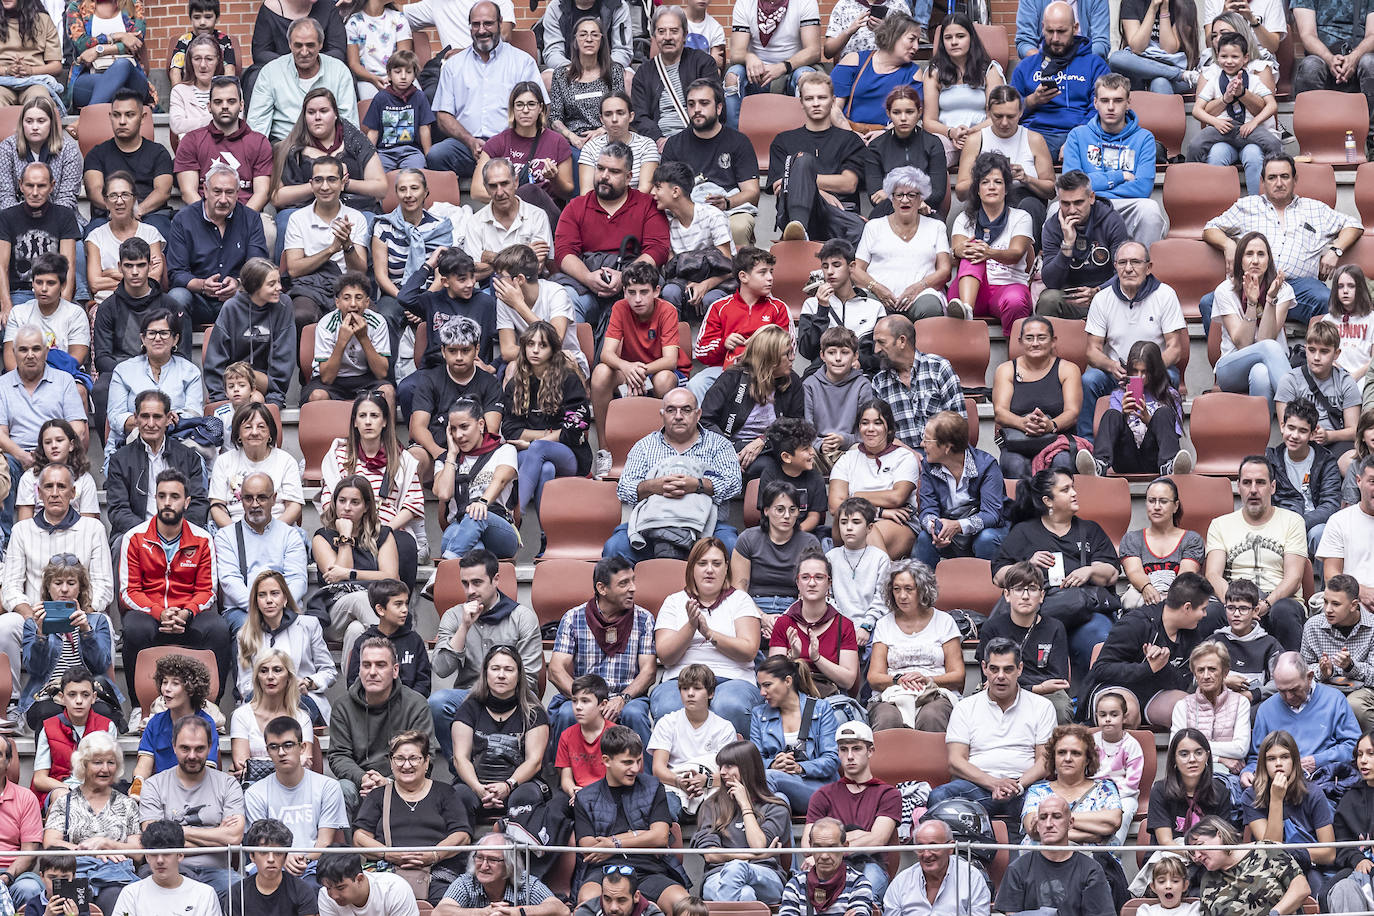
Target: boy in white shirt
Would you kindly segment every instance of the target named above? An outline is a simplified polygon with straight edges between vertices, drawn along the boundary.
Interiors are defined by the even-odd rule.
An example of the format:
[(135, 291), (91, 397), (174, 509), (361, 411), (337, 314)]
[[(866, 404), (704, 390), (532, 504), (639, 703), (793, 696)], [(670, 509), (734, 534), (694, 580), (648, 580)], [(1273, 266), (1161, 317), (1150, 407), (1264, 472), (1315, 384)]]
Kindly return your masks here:
[(318, 860), (316, 875), (321, 887), (318, 897), (319, 916), (420, 916), (415, 895), (406, 879), (393, 872), (364, 873), (362, 856), (356, 853), (325, 853)]
[(72, 302), (62, 298), (63, 285), (69, 266), (66, 257), (58, 253), (48, 253), (35, 258), (32, 270), (32, 289), (34, 297), (31, 301), (15, 303), (6, 327), (4, 339), (4, 364), (6, 372), (15, 368), (14, 340), (19, 330), (27, 325), (39, 326), (48, 346), (66, 352), (79, 363), (85, 364), (91, 349), (91, 325), (84, 309)]
[(691, 664), (682, 669), (676, 680), (684, 708), (667, 714), (655, 723), (647, 748), (653, 758), (653, 774), (665, 787), (671, 816), (676, 820), (682, 812), (695, 813), (701, 803), (715, 789), (716, 755), (722, 747), (737, 740), (735, 727), (722, 717), (711, 711), (709, 705), (715, 691), (716, 679), (713, 671), (705, 665)]
[(710, 0), (688, 0), (684, 5), (688, 23), (688, 33), (685, 46), (698, 49), (710, 54), (715, 58), (718, 67), (723, 71), (725, 63), (726, 38), (724, 29), (718, 21), (708, 13)]
[(338, 280), (335, 289), (335, 309), (323, 316), (316, 326), (313, 360), (313, 376), (303, 392), (303, 400), (353, 400), (360, 393), (371, 390), (380, 390), (394, 410), (395, 388), (389, 381), (391, 349), (389, 329), (385, 317), (370, 308), (370, 278), (350, 270)]
[(178, 868), (184, 857), (181, 851), (186, 845), (184, 832), (181, 826), (169, 820), (159, 820), (148, 825), (142, 832), (141, 845), (146, 849), (168, 851), (149, 853), (146, 858), (151, 876), (125, 886), (118, 897), (114, 913), (143, 916), (221, 916), (218, 898), (210, 886), (182, 876)]
[[(1218, 79), (1209, 82), (1198, 92), (1193, 114), (1204, 127), (1190, 145), (1187, 158), (1191, 161), (1230, 164), (1238, 159), (1245, 165), (1247, 191), (1253, 195), (1261, 194), (1260, 179), (1263, 160), (1283, 153), (1283, 145), (1272, 126), (1277, 103), (1268, 87), (1248, 71), (1250, 51), (1247, 39), (1239, 33), (1232, 32), (1218, 38), (1216, 55), (1220, 73)], [(1231, 153), (1215, 160), (1210, 154), (1217, 145), (1229, 146)]]
[[(666, 215), (670, 230), (670, 251), (673, 256), (715, 247), (727, 262), (734, 256), (733, 245), (727, 217), (724, 212), (712, 205), (695, 203), (691, 197), (695, 179), (690, 168), (683, 162), (667, 161), (660, 164), (654, 174), (651, 192), (657, 207)], [(691, 305), (697, 314), (703, 314), (711, 303), (726, 295), (716, 288), (731, 276), (727, 271), (690, 284), (671, 277), (663, 283), (661, 295), (682, 313), (685, 300)]]
[(837, 511), (835, 523), (842, 543), (832, 548), (826, 555), (835, 573), (832, 577), (832, 596), (838, 610), (854, 623), (858, 644), (862, 652), (867, 653), (877, 621), (887, 613), (883, 587), (887, 579), (890, 563), (886, 552), (867, 543), (869, 532), (877, 517), (876, 508), (864, 497), (849, 497), (842, 502)]

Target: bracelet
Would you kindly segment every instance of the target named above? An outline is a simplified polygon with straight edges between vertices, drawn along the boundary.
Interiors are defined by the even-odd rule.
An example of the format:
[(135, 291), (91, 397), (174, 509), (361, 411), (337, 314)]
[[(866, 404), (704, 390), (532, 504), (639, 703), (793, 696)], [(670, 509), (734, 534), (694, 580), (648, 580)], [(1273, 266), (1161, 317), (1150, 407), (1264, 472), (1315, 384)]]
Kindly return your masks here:
[(741, 817), (746, 816), (755, 816), (753, 809), (749, 809), (741, 812)]

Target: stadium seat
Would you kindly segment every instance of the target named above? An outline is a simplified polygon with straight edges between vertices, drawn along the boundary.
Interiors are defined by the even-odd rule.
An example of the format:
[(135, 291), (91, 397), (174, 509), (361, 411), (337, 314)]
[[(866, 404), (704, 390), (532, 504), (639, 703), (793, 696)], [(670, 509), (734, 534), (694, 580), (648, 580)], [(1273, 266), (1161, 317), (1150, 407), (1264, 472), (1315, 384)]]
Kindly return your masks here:
[[(413, 49), (421, 69), (433, 56), (433, 46), (428, 29), (412, 28)], [(360, 108), (360, 121), (362, 112)]]
[(604, 544), (621, 520), (622, 513), (614, 482), (593, 480), (580, 477), (556, 478), (545, 485), (539, 507), (539, 520), (548, 541), (541, 562), (556, 558), (567, 559), (596, 560), (600, 558)]
[(20, 121), (22, 105), (0, 106), (0, 135), (5, 137), (17, 134)]
[[(1058, 356), (1073, 363), (1083, 370), (1087, 368), (1087, 338), (1084, 320), (1050, 317), (1048, 319), (1054, 328), (1055, 338), (1055, 351)], [(1016, 359), (1025, 353), (1019, 339), (1024, 319), (1019, 319), (1013, 324), (1011, 336), (1007, 340), (1009, 358)]]
[(512, 46), (527, 53), (538, 63), (541, 59), (536, 38), (532, 29), (513, 29), (508, 41)]
[(0, 673), (0, 700), (4, 700), (3, 707), (7, 709), (13, 693), (13, 678), (9, 656), (5, 653), (0, 653)]
[(780, 133), (805, 126), (805, 117), (799, 100), (792, 96), (764, 92), (747, 96), (742, 100), (739, 127), (750, 141), (758, 159), (760, 178), (766, 184), (769, 167), (770, 144)]
[(761, 513), (758, 507), (760, 484), (760, 478), (756, 477), (748, 481), (745, 485), (743, 496), (742, 519), (746, 528), (758, 526), (761, 520)]
[[(1294, 97), (1292, 126), (1300, 149), (1311, 156), (1314, 163), (1325, 163), (1341, 169), (1353, 169), (1356, 163), (1365, 161), (1365, 144), (1368, 131), (1368, 111), (1364, 97), (1358, 93), (1349, 93), (1333, 90), (1308, 90)], [(1352, 135), (1355, 146), (1352, 160), (1345, 145), (1346, 134)]]
[(591, 325), (586, 322), (579, 322), (576, 326), (576, 334), (579, 346), (589, 366), (595, 366), (598, 360), (596, 347), (595, 332)]
[(1073, 479), (1079, 502), (1078, 517), (1094, 521), (1100, 525), (1112, 540), (1114, 545), (1118, 545), (1130, 526), (1132, 511), (1129, 482), (1122, 477), (1101, 477), (1078, 474)]
[(1196, 474), (1222, 476), (1233, 479), (1238, 475), (1240, 459), (1248, 455), (1264, 453), (1270, 436), (1271, 416), (1268, 403), (1264, 398), (1225, 392), (1212, 391), (1197, 396), (1193, 401), (1189, 425), (1196, 458), (1194, 470)]
[(972, 397), (964, 396), (965, 413), (968, 429), (968, 442), (971, 447), (978, 447), (980, 422), (976, 401)]
[(1223, 337), (1223, 328), (1221, 320), (1214, 320), (1208, 328), (1207, 345), (1207, 353), (1209, 365), (1214, 369), (1221, 356), (1221, 349)]
[[(281, 417), (281, 408), (273, 403), (267, 403), (267, 407), (275, 422), (276, 428), (276, 441), (279, 446), (284, 442), (284, 429)], [(228, 403), (227, 401), (207, 402), (204, 408), (205, 416), (211, 416), (216, 409)], [(226, 434), (231, 433), (231, 424), (226, 422)]]
[(1354, 189), (1354, 200), (1362, 224), (1367, 226), (1374, 222), (1374, 162), (1364, 162), (1357, 168)]
[(684, 590), (686, 573), (686, 560), (667, 558), (654, 558), (641, 561), (635, 565), (636, 604), (648, 611), (657, 618), (664, 601), (668, 596)]
[(1182, 510), (1180, 526), (1186, 530), (1192, 530), (1204, 536), (1213, 518), (1235, 511), (1235, 499), (1230, 481), (1223, 477), (1215, 477), (1198, 474), (1176, 474), (1171, 477), (1178, 489)]
[(1329, 164), (1317, 162), (1298, 162), (1296, 192), (1300, 196), (1318, 200), (1333, 208), (1337, 206), (1337, 186), (1334, 168)]
[(1340, 264), (1355, 264), (1363, 270), (1367, 278), (1374, 277), (1374, 239), (1368, 239), (1361, 237), (1348, 249), (1340, 259)]
[(1153, 785), (1156, 777), (1158, 764), (1158, 750), (1154, 733), (1148, 729), (1132, 729), (1128, 732), (1136, 739), (1142, 750), (1142, 771), (1140, 781), (1139, 807), (1132, 820), (1144, 821), (1148, 813), (1149, 797), (1148, 788)]
[(1199, 304), (1200, 299), (1213, 291), (1226, 275), (1224, 259), (1221, 253), (1200, 239), (1175, 238), (1171, 236), (1155, 243), (1149, 250), (1154, 275), (1175, 290), (1186, 320), (1200, 320)]
[[(446, 613), (466, 601), (466, 592), (460, 581), (459, 558), (443, 559), (436, 565), (436, 577), (433, 592), (433, 604), (440, 618)], [(514, 563), (509, 560), (501, 560), (497, 575), (497, 585), (501, 593), (514, 600), (518, 600), (518, 581)]]
[(298, 344), (298, 366), (303, 378), (310, 379), (314, 374), (314, 360), (315, 338), (317, 323), (312, 323), (301, 329)]
[(305, 463), (301, 481), (307, 485), (321, 483), (321, 465), (323, 458), (334, 439), (347, 435), (353, 402), (327, 399), (316, 401), (308, 401), (301, 405), (297, 430), (301, 455)]
[(432, 904), (426, 899), (418, 899), (416, 900), (418, 916), (431, 916), (434, 908)]
[[(442, 201), (458, 206), (460, 202), (460, 190), (457, 176), (454, 172), (433, 170), (427, 168), (422, 170), (426, 178), (426, 184), (429, 192), (428, 205)], [(388, 189), (382, 205), (384, 213), (390, 213), (400, 205), (395, 192), (396, 173), (388, 173)]]
[(1164, 146), (1168, 157), (1172, 159), (1181, 155), (1187, 121), (1183, 96), (1171, 94), (1160, 94), (1147, 91), (1139, 91), (1130, 93), (1130, 108), (1136, 115), (1141, 126), (1151, 131), (1156, 141)]
[(661, 414), (662, 398), (638, 396), (614, 399), (607, 408), (606, 425), (606, 441), (600, 445), (612, 453), (612, 467), (606, 479), (617, 479), (621, 476), (629, 452), (635, 443), (650, 433), (662, 428), (663, 423)]
[(922, 352), (940, 355), (951, 363), (965, 392), (988, 388), (987, 374), (990, 357), (990, 341), (987, 327), (984, 323), (943, 316), (919, 319), (915, 324), (915, 345)]
[(787, 304), (794, 324), (800, 314), (807, 295), (803, 291), (809, 279), (811, 270), (819, 268), (817, 256), (822, 246), (820, 242), (803, 240), (787, 241), (780, 240), (773, 243), (770, 249), (776, 260), (772, 296)]
[(874, 751), (871, 762), (873, 777), (891, 785), (913, 780), (929, 782), (933, 788), (951, 781), (945, 737), (944, 732), (925, 732), (904, 728), (879, 730), (874, 736)]
[[(81, 108), (76, 124), (77, 138), (83, 158), (97, 145), (114, 137), (110, 117), (111, 103), (90, 103)], [(147, 140), (156, 142), (153, 120), (153, 110), (146, 105), (140, 132), (142, 137)]]
[(541, 627), (551, 623), (557, 624), (568, 609), (585, 605), (593, 595), (593, 561), (570, 559), (551, 559), (536, 564), (531, 590), (531, 604)]
[(212, 701), (219, 696), (220, 687), (217, 663), (214, 653), (208, 649), (192, 649), (174, 645), (149, 647), (138, 652), (134, 679), (136, 698), (139, 706), (144, 712), (144, 722), (149, 717), (152, 704), (157, 699), (159, 692), (154, 678), (157, 661), (168, 655), (181, 655), (201, 661), (209, 671), (210, 683), (209, 697)]
[(768, 905), (758, 900), (749, 900), (745, 901), (707, 901), (706, 905), (710, 916), (770, 916), (771, 911)]
[(1222, 213), (1242, 195), (1238, 171), (1234, 167), (1210, 165), (1203, 163), (1180, 163), (1169, 167), (1166, 171), (1162, 194), (1163, 202), (1170, 224), (1169, 237), (1201, 239), (1203, 227), (1207, 221)]
[[(1010, 864), (1010, 851), (1005, 849), (999, 849), (988, 867), (988, 877), (993, 893), (998, 888)], [(1009, 844), (1009, 833), (1005, 821), (998, 819), (991, 819), (994, 840), (999, 844)]]
[(1295, 68), (1295, 34), (1296, 29), (1290, 26), (1281, 39), (1275, 53), (1278, 74), (1274, 94), (1277, 101), (1284, 101), (1292, 98), (1292, 79)]
[(371, 99), (359, 99), (357, 102), (357, 113), (359, 125), (361, 124), (371, 104)]
[(990, 561), (973, 557), (954, 557), (942, 559), (934, 569), (939, 593), (936, 605), (944, 610), (959, 609), (973, 611), (990, 617), (994, 606), (1002, 596), (1001, 590), (993, 583)]

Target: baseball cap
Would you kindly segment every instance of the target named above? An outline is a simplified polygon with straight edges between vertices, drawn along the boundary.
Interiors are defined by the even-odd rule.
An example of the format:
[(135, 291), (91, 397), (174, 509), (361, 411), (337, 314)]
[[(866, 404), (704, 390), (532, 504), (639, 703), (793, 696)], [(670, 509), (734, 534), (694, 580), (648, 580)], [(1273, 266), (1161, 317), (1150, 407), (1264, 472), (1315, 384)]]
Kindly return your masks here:
[(835, 735), (835, 741), (838, 743), (842, 741), (861, 741), (871, 744), (875, 743), (872, 729), (866, 724), (860, 721), (848, 721), (839, 726)]

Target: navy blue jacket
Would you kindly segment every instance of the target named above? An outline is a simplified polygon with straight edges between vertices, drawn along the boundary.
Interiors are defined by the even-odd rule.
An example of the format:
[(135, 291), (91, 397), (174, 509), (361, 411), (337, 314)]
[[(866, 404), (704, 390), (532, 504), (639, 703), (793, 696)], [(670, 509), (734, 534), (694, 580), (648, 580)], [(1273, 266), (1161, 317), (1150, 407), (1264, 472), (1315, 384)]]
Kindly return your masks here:
[(237, 204), (227, 219), (224, 235), (205, 217), (203, 202), (182, 208), (173, 219), (166, 254), (171, 288), (186, 288), (193, 279), (204, 279), (216, 274), (237, 278), (243, 265), (252, 257), (269, 257), (260, 215), (242, 204)]
[[(1004, 479), (996, 458), (978, 448), (970, 447), (967, 454), (974, 458), (975, 478), (968, 483), (976, 505), (976, 513), (982, 522), (982, 529), (997, 528), (1003, 525), (1003, 507), (1006, 497)], [(922, 530), (926, 530), (930, 519), (949, 518), (949, 489), (944, 481), (938, 481), (931, 475), (929, 462), (924, 462), (919, 487), (920, 525)]]

